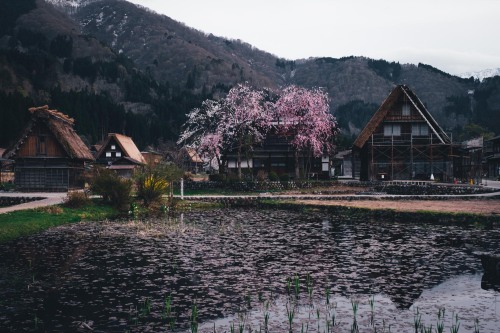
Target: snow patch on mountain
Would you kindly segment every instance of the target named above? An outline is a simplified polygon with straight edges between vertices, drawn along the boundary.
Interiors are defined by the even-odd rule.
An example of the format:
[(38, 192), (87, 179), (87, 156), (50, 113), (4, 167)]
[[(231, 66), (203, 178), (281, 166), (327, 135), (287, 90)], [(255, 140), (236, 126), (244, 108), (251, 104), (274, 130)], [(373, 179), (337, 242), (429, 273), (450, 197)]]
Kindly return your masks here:
[(487, 69), (479, 71), (462, 73), (462, 74), (458, 75), (463, 78), (468, 78), (473, 77), (481, 81), (486, 78), (488, 78), (496, 76), (500, 76), (500, 68), (496, 68), (494, 69)]
[(61, 10), (70, 14), (75, 13), (78, 9), (87, 5), (91, 3), (100, 1), (102, 0), (46, 0), (44, 1), (50, 4)]

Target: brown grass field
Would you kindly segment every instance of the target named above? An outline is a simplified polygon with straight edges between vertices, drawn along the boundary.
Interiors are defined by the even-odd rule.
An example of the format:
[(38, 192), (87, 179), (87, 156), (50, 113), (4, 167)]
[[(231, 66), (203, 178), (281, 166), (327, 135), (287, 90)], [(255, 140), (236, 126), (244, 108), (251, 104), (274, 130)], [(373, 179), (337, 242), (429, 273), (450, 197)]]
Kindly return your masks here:
[(500, 200), (496, 199), (476, 199), (472, 200), (354, 200), (350, 201), (346, 200), (334, 200), (330, 201), (316, 200), (300, 200), (299, 202), (306, 204), (337, 206), (344, 206), (373, 209), (391, 209), (399, 211), (428, 211), (452, 213), (466, 213), (486, 215), (500, 215)]

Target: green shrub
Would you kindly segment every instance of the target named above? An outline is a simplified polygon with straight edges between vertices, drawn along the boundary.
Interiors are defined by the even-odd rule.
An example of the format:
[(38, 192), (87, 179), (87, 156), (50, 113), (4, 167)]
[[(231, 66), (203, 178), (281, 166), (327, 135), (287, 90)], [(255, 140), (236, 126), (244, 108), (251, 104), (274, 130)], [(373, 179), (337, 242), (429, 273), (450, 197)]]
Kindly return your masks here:
[(231, 173), (226, 176), (226, 180), (230, 182), (239, 182), (240, 180), (237, 174), (235, 174)]
[(290, 180), (290, 176), (287, 174), (281, 174), (279, 177), (280, 181), (284, 182), (288, 182)]
[(96, 168), (90, 180), (90, 186), (92, 193), (102, 196), (103, 201), (122, 211), (127, 210), (131, 199), (132, 181), (128, 179), (124, 179), (120, 177), (112, 170), (101, 168)]
[(67, 196), (64, 200), (63, 204), (65, 207), (72, 208), (79, 208), (84, 207), (90, 204), (90, 200), (87, 196), (86, 193), (79, 191), (71, 191), (73, 192), (68, 192)]
[(3, 191), (9, 191), (14, 189), (15, 187), (16, 186), (12, 183), (0, 183), (0, 190)]
[(166, 194), (169, 187), (169, 184), (166, 179), (157, 174), (153, 173), (147, 173), (141, 175), (137, 180), (137, 197), (143, 200), (144, 205), (147, 207), (152, 203), (161, 200), (163, 194)]
[(279, 181), (279, 177), (277, 173), (275, 171), (271, 171), (269, 174), (269, 180), (272, 181)]
[(147, 207), (154, 203), (159, 203), (161, 200), (163, 195), (167, 193), (168, 189), (171, 188), (171, 183), (176, 180), (180, 179), (183, 175), (183, 171), (174, 165), (172, 164), (159, 164), (155, 166), (148, 166), (136, 174), (137, 196), (139, 199), (143, 200), (144, 205)]
[(209, 177), (209, 181), (219, 182), (223, 182), (225, 179), (224, 174), (210, 174)]

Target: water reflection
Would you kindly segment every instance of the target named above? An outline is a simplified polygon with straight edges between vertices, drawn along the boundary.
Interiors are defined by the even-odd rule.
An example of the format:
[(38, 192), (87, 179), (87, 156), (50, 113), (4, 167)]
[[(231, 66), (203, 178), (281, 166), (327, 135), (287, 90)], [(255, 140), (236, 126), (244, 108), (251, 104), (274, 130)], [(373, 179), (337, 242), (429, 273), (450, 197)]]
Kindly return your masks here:
[(328, 233), (330, 230), (330, 220), (328, 219), (324, 219), (322, 222), (323, 231), (326, 233)]
[[(321, 318), (335, 314), (349, 326), (352, 315), (352, 299), (360, 300), (360, 316), (368, 306), (367, 299), (374, 294), (378, 313), (377, 320), (388, 322), (397, 313), (402, 318), (411, 317), (416, 303), (431, 307), (430, 314), (443, 305), (449, 311), (478, 313), (482, 323), (498, 323), (497, 319), (483, 316), (486, 305), (480, 302), (457, 305), (451, 301), (440, 303), (432, 295), (439, 292), (431, 289), (457, 276), (473, 276), (478, 287), (469, 293), (478, 299), (483, 297), (480, 291), (482, 266), (476, 252), (489, 253), (500, 247), (500, 232), (497, 227), (490, 230), (446, 225), (407, 225), (403, 222), (366, 221), (361, 218), (310, 213), (305, 214), (282, 211), (251, 211), (226, 209), (207, 212), (190, 212), (174, 222), (165, 221), (89, 223), (66, 226), (0, 246), (0, 300), (0, 329), (34, 329), (35, 317), (41, 330), (73, 330), (78, 323), (92, 321), (94, 330), (165, 331), (174, 319), (177, 329), (188, 328), (194, 302), (199, 310), (198, 321), (213, 328), (214, 321), (228, 323), (240, 313), (248, 314), (256, 311), (256, 321), (263, 318), (262, 307), (265, 302), (272, 303), (276, 325), (286, 325), (286, 308), (289, 292), (286, 279), (297, 276), (299, 281), (300, 307), (296, 319), (311, 315), (318, 307), (311, 308), (307, 298), (315, 304), (325, 304), (325, 290), (331, 290), (336, 309), (319, 308)], [(171, 315), (166, 315), (165, 302), (170, 296), (173, 309)], [(306, 286), (306, 276), (311, 277), (312, 285)], [(498, 290), (493, 289), (486, 291), (498, 296)]]
[[(372, 328), (368, 331), (383, 331), (384, 326), (387, 331), (390, 325), (392, 332), (414, 332), (414, 326), (415, 314), (418, 308), (422, 324), (428, 327), (432, 324), (434, 328), (438, 318), (438, 313), (444, 309), (442, 320), (448, 325), (455, 319), (455, 314), (459, 314), (459, 321), (463, 331), (473, 332), (476, 318), (489, 318), (478, 323), (479, 332), (496, 332), (500, 324), (500, 298), (498, 293), (481, 290), (481, 274), (466, 274), (448, 279), (436, 286), (424, 290), (420, 296), (409, 309), (401, 309), (388, 295), (382, 294), (371, 295), (366, 294), (349, 297), (332, 295), (328, 304), (324, 296), (311, 299), (307, 297), (297, 300), (293, 297), (280, 295), (267, 308), (265, 302), (253, 309), (233, 315), (218, 319), (200, 326), (201, 332), (213, 332), (214, 324), (217, 331), (223, 331), (233, 325), (237, 327), (244, 321), (247, 327), (251, 327), (257, 330), (264, 327), (264, 320), (265, 312), (269, 313), (269, 320), (268, 327), (270, 332), (286, 332), (288, 323), (287, 311), (291, 306), (295, 305), (293, 325), (294, 331), (300, 332), (303, 324), (311, 332), (325, 332), (329, 323), (332, 332), (349, 332), (353, 324), (354, 316), (352, 306), (355, 301), (358, 305), (356, 320), (360, 326)], [(369, 303), (373, 299), (373, 308)], [(469, 311), (463, 311), (466, 307)]]

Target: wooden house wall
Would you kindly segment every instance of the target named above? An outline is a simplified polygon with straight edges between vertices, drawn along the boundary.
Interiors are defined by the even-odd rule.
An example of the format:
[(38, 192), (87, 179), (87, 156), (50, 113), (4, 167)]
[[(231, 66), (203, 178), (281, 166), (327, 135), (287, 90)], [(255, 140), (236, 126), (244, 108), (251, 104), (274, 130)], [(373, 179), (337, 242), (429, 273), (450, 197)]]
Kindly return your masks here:
[[(401, 135), (400, 137), (408, 140), (411, 136), (413, 124), (424, 124), (428, 125), (426, 121), (418, 111), (413, 105), (401, 99), (395, 103), (391, 109), (388, 112), (385, 118), (373, 133), (376, 136), (384, 136), (384, 126), (387, 124), (395, 124), (400, 125), (401, 129)], [(404, 105), (408, 106), (410, 110), (410, 115), (403, 115), (402, 109)], [(429, 134), (432, 132), (429, 126)]]
[[(261, 145), (256, 145), (247, 160), (247, 157), (244, 152), (241, 157), (241, 161), (242, 169), (248, 169), (248, 161), (254, 175), (260, 171), (264, 171), (268, 173), (274, 172), (279, 175), (287, 175), (293, 178), (295, 175), (295, 151), (290, 142), (290, 137), (285, 137), (269, 133)], [(302, 175), (307, 168), (310, 177), (328, 178), (330, 174), (330, 160), (324, 162), (321, 157), (317, 158), (299, 153), (299, 168)], [(228, 171), (234, 173), (237, 171), (237, 156), (236, 152), (232, 152), (226, 156), (228, 163)], [(328, 168), (328, 172), (323, 170)]]
[(84, 171), (84, 162), (71, 160), (63, 158), (49, 158), (45, 159), (39, 158), (25, 158), (16, 160), (15, 169), (15, 184), (18, 189), (22, 191), (65, 191), (71, 188), (79, 188), (83, 187), (83, 183), (81, 176)]
[(66, 157), (67, 155), (64, 149), (52, 133), (45, 124), (39, 122), (35, 124), (33, 128), (28, 136), (20, 147), (17, 154), (17, 158), (34, 157)]
[(40, 137), (31, 134), (21, 146), (17, 154), (17, 156), (21, 158), (26, 157), (65, 157), (66, 154), (63, 148), (53, 136), (45, 136), (45, 152), (40, 146)]
[(483, 152), (484, 163), (483, 167), (485, 176), (490, 179), (500, 179), (500, 137), (496, 137), (489, 140), (484, 141)]

